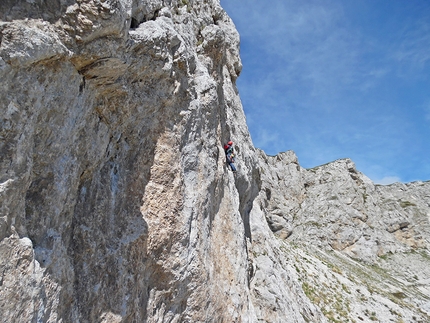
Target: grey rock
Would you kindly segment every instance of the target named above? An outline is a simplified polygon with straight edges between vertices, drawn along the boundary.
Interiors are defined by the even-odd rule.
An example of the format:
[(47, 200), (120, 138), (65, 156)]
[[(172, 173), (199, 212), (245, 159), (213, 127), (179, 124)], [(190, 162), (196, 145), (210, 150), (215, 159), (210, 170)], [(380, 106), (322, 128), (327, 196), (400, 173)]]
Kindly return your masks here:
[[(293, 151), (270, 156), (253, 147), (235, 82), (242, 69), (239, 53), (239, 36), (232, 22), (216, 0), (200, 1), (122, 0), (36, 1), (1, 1), (0, 8), (0, 311), (4, 322), (324, 322), (343, 319), (424, 321), (429, 321), (429, 182), (377, 186), (359, 172), (348, 158), (308, 170), (301, 167)], [(235, 143), (238, 172), (235, 177), (227, 168), (222, 144), (231, 138)]]
[[(292, 151), (272, 157), (262, 155), (262, 191), (257, 199), (269, 226), (276, 236), (283, 224), (287, 223), (284, 229), (290, 233), (283, 245), (290, 260), (298, 273), (307, 296), (322, 310), (328, 319), (353, 321), (360, 317), (364, 320), (384, 322), (399, 320), (424, 322), (428, 320), (429, 288), (428, 281), (422, 282), (418, 273), (427, 272), (430, 260), (428, 251), (430, 231), (429, 221), (430, 207), (429, 198), (430, 182), (398, 183), (386, 186), (375, 185), (364, 175), (357, 171), (352, 161), (348, 159), (339, 160), (311, 169), (300, 168)], [(274, 218), (282, 218), (284, 222), (278, 221), (274, 227)]]

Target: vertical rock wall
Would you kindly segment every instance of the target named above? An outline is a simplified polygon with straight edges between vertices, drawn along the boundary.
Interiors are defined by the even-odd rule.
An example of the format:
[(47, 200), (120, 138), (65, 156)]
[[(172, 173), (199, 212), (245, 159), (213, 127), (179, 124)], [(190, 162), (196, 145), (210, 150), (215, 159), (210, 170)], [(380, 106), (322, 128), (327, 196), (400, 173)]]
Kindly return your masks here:
[[(311, 169), (300, 168), (294, 152), (290, 151), (273, 156), (267, 156), (261, 151), (261, 190), (254, 202), (251, 219), (265, 218), (267, 222), (265, 228), (254, 225), (258, 232), (265, 235), (265, 242), (271, 239), (271, 247), (261, 248), (261, 242), (252, 249), (257, 256), (254, 261), (257, 271), (252, 281), (253, 291), (262, 291), (256, 301), (272, 322), (281, 322), (275, 311), (268, 311), (269, 304), (281, 304), (282, 287), (300, 284), (307, 297), (321, 310), (326, 318), (335, 322), (377, 321), (382, 322), (427, 322), (430, 318), (430, 286), (427, 278), (430, 273), (430, 255), (428, 250), (430, 243), (430, 182), (398, 183), (387, 186), (376, 185), (356, 169), (354, 163), (348, 159), (339, 160)], [(300, 299), (300, 294), (291, 289), (288, 295), (294, 295), (294, 301), (287, 302), (303, 310)], [(312, 317), (312, 312), (305, 312), (310, 322), (317, 322), (321, 320)], [(267, 237), (265, 229), (269, 227), (276, 239)], [(289, 268), (288, 274), (282, 274)]]
[[(2, 2), (0, 59), (1, 149), (0, 305), (2, 320), (26, 322), (208, 322), (251, 321), (254, 316), (248, 288), (248, 255), (245, 230), (252, 192), (252, 160), (249, 135), (234, 83), (241, 69), (238, 53), (239, 37), (232, 23), (216, 1), (134, 1)], [(222, 143), (230, 138), (242, 142), (237, 151), (243, 161), (239, 176), (235, 179), (226, 169)], [(242, 187), (240, 195), (235, 185)]]
[[(8, 322), (327, 322), (328, 313), (304, 284), (303, 259), (316, 259), (290, 247), (309, 240), (321, 250), (334, 250), (370, 262), (385, 254), (406, 252), (412, 248), (426, 250), (428, 243), (428, 183), (391, 188), (377, 187), (356, 171), (351, 161), (341, 161), (313, 170), (302, 169), (292, 151), (271, 158), (253, 147), (235, 83), (241, 69), (239, 54), (239, 35), (217, 0), (90, 0), (36, 1), (1, 1), (0, 9), (0, 318)], [(222, 144), (230, 138), (236, 143), (238, 173), (235, 177), (226, 167)], [(329, 272), (321, 260), (308, 261), (307, 272)], [(425, 287), (420, 305), (404, 314), (409, 318), (426, 309)], [(388, 243), (382, 245), (375, 237), (381, 232)], [(357, 305), (356, 316), (365, 311)]]

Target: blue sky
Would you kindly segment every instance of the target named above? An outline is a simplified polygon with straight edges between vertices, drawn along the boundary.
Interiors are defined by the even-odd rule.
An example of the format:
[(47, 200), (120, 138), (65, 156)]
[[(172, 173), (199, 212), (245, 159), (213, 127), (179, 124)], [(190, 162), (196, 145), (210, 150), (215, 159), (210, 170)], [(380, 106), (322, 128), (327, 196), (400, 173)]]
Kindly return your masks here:
[(288, 150), (295, 151), (302, 166), (309, 168), (341, 158), (351, 158), (359, 170), (378, 183), (387, 184), (396, 181), (408, 182), (417, 180), (430, 181), (430, 1), (423, 0), (221, 0), (221, 4), (233, 20), (241, 36), (241, 55), (243, 69), (237, 83), (254, 145), (271, 155)]

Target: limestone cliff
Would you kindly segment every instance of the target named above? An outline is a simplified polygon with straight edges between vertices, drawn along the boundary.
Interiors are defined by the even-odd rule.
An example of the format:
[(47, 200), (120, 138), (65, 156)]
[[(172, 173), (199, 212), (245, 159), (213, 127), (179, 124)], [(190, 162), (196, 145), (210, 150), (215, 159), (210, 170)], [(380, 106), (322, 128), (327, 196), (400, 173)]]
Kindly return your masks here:
[[(428, 322), (430, 311), (430, 257), (428, 249), (430, 238), (430, 182), (398, 183), (387, 186), (375, 185), (364, 175), (357, 170), (350, 159), (340, 160), (311, 169), (302, 169), (292, 151), (271, 157), (261, 152), (261, 175), (262, 185), (253, 210), (252, 219), (257, 214), (267, 219), (267, 224), (278, 239), (287, 239), (278, 246), (289, 267), (295, 269), (299, 282), (309, 299), (320, 308), (330, 322)], [(279, 285), (280, 276), (267, 279), (265, 272), (267, 267), (274, 266), (281, 258), (277, 255), (264, 260), (268, 263), (261, 272), (259, 278), (254, 284), (262, 283), (266, 287)]]
[[(342, 160), (310, 170), (302, 169), (291, 151), (271, 158), (253, 147), (235, 83), (240, 73), (239, 34), (217, 0), (119, 0), (7, 1), (0, 2), (0, 315), (2, 322), (291, 322), (428, 321), (430, 310), (429, 293), (430, 182), (376, 186), (356, 169), (350, 160)], [(238, 173), (235, 177), (226, 167), (222, 144), (230, 138), (236, 142)]]

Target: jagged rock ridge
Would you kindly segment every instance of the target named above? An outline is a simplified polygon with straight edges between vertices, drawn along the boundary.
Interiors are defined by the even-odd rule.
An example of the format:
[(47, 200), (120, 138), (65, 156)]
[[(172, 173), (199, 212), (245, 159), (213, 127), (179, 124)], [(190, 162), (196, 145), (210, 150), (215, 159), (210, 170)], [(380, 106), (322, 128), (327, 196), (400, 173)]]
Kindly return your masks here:
[[(0, 102), (1, 109), (0, 182), (0, 315), (4, 322), (287, 322), (366, 321), (429, 321), (429, 241), (430, 191), (428, 182), (377, 186), (356, 170), (351, 160), (342, 160), (310, 170), (302, 169), (291, 151), (271, 158), (253, 147), (235, 84), (241, 70), (238, 35), (233, 24), (216, 0), (107, 0), (32, 1), (2, 1), (0, 7)], [(235, 140), (239, 171), (236, 178), (226, 168), (221, 144), (228, 139)]]
[(304, 291), (311, 301), (319, 307), (330, 321), (337, 322), (377, 321), (382, 322), (426, 322), (429, 318), (430, 303), (429, 274), (429, 257), (428, 248), (430, 228), (429, 224), (430, 182), (398, 183), (387, 186), (375, 185), (364, 175), (358, 171), (351, 160), (344, 159), (311, 169), (302, 169), (292, 151), (272, 157), (262, 154), (262, 183), (259, 207), (269, 226), (276, 236), (288, 241), (280, 246), (288, 258), (288, 266), (294, 268)]

